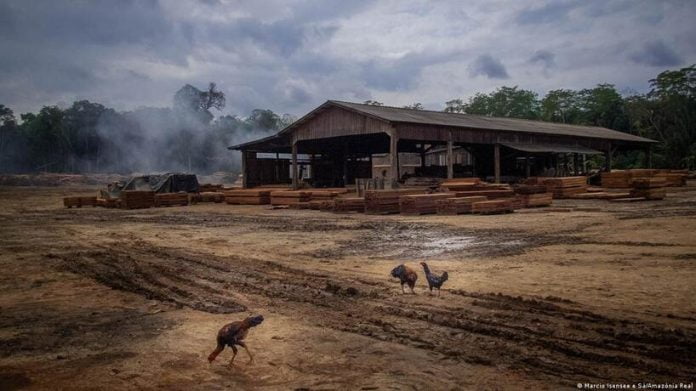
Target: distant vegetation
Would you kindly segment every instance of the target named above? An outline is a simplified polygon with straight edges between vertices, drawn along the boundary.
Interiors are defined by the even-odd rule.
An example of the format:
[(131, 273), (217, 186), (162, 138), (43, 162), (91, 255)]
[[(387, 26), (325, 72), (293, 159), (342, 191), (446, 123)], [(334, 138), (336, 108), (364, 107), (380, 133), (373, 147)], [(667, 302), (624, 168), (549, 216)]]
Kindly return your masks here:
[(171, 108), (141, 108), (127, 112), (118, 112), (102, 105), (84, 100), (75, 102), (66, 110), (55, 106), (45, 106), (37, 113), (21, 114), (19, 122), (11, 109), (0, 104), (0, 172), (105, 172), (123, 173), (165, 171), (190, 171), (200, 173), (238, 170), (238, 156), (227, 150), (227, 146), (274, 133), (294, 120), (290, 115), (279, 115), (270, 110), (254, 110), (245, 118), (227, 115), (215, 118), (210, 109), (223, 109), (226, 97), (211, 84), (207, 90), (202, 91), (190, 85), (184, 86), (175, 94)]
[[(279, 115), (270, 110), (254, 110), (245, 118), (227, 115), (215, 118), (209, 110), (224, 108), (226, 97), (211, 84), (205, 92), (187, 84), (174, 95), (172, 108), (142, 108), (127, 112), (118, 112), (101, 104), (79, 100), (67, 109), (47, 105), (37, 113), (21, 114), (19, 121), (11, 109), (0, 104), (0, 172), (116, 172), (189, 170), (200, 173), (238, 169), (238, 159), (225, 148), (229, 145), (272, 134), (293, 121), (290, 115)], [(696, 64), (686, 68), (662, 72), (650, 82), (651, 90), (646, 94), (621, 95), (612, 84), (601, 84), (591, 89), (573, 90), (562, 89), (550, 91), (542, 98), (532, 91), (511, 87), (501, 87), (489, 94), (479, 93), (466, 100), (454, 99), (447, 102), (444, 111), (450, 112), (541, 120), (563, 123), (601, 126), (654, 139), (660, 142), (654, 149), (653, 162), (656, 167), (696, 169)], [(637, 151), (617, 157), (615, 166), (628, 168), (642, 165), (642, 151)], [(417, 110), (424, 108), (419, 102), (405, 107)], [(364, 103), (379, 105), (383, 103), (371, 100)]]

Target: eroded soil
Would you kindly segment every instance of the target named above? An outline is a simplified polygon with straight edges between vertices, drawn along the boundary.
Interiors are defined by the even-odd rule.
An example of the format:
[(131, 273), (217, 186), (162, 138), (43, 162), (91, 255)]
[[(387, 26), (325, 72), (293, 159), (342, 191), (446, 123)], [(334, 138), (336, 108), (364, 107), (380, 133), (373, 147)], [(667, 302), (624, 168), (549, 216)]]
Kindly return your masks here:
[[(672, 193), (661, 203), (612, 204), (600, 201), (560, 201), (560, 206), (589, 208), (587, 212), (554, 213), (538, 211), (497, 216), (426, 216), (418, 217), (350, 215), (212, 204), (134, 211), (60, 208), (61, 195), (95, 191), (83, 188), (5, 188), (0, 188), (0, 389), (164, 388), (169, 389), (541, 389), (574, 388), (578, 382), (693, 382), (696, 378), (696, 306), (693, 294), (696, 283), (695, 188)], [(257, 360), (249, 365), (243, 353), (230, 370), (226, 365), (231, 353), (227, 350), (211, 365), (205, 360), (220, 326), (253, 313), (263, 313), (266, 322), (251, 331), (247, 341)], [(425, 259), (437, 273), (448, 270), (450, 277), (440, 296), (429, 294), (422, 272), (414, 295), (402, 294), (398, 283), (387, 275), (393, 266), (403, 261), (415, 268)]]

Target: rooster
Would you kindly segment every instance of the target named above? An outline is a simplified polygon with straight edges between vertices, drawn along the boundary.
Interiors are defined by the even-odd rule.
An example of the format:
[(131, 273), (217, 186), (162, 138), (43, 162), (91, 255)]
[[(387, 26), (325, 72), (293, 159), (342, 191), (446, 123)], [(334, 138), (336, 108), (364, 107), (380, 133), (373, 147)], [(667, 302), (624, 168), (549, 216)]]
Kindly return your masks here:
[(448, 278), (448, 274), (445, 270), (441, 276), (434, 275), (430, 270), (428, 266), (425, 262), (419, 262), (423, 267), (430, 290), (432, 295), (433, 288), (438, 288), (438, 296), (440, 296), (440, 288)]
[(404, 288), (404, 284), (408, 284), (412, 294), (415, 294), (414, 287), (418, 277), (416, 272), (412, 269), (402, 264), (393, 269), (391, 272), (391, 276), (395, 278), (399, 278), (401, 283), (402, 293), (405, 293)]
[(208, 360), (211, 364), (224, 348), (227, 344), (233, 351), (233, 357), (228, 365), (232, 366), (238, 351), (235, 345), (239, 345), (245, 349), (250, 358), (249, 363), (253, 363), (253, 357), (244, 341), (243, 341), (247, 334), (250, 328), (257, 326), (262, 323), (264, 319), (262, 315), (250, 316), (243, 320), (230, 323), (220, 329), (217, 336), (217, 348), (208, 356)]

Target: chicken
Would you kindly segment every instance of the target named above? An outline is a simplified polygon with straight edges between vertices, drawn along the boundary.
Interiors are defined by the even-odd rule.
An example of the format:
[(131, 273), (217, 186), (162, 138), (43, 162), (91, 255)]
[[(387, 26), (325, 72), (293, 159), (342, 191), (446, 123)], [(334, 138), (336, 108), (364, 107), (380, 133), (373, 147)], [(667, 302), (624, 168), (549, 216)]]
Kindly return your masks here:
[(428, 266), (425, 262), (419, 262), (423, 267), (430, 290), (432, 294), (433, 287), (438, 289), (438, 296), (440, 296), (440, 288), (448, 278), (448, 274), (445, 270), (441, 276), (434, 275), (430, 270)]
[(408, 284), (412, 294), (415, 294), (414, 287), (418, 277), (416, 272), (412, 269), (402, 264), (393, 269), (391, 272), (391, 276), (395, 278), (399, 278), (401, 283), (402, 293), (405, 293), (404, 288), (404, 284)]
[(264, 319), (262, 315), (250, 316), (243, 320), (230, 323), (220, 329), (217, 336), (217, 348), (208, 356), (208, 361), (212, 363), (215, 359), (222, 351), (227, 344), (233, 351), (233, 357), (228, 365), (232, 366), (238, 351), (235, 345), (239, 345), (245, 349), (250, 358), (249, 363), (253, 362), (253, 357), (246, 344), (243, 340), (247, 335), (250, 328), (257, 326), (262, 323)]

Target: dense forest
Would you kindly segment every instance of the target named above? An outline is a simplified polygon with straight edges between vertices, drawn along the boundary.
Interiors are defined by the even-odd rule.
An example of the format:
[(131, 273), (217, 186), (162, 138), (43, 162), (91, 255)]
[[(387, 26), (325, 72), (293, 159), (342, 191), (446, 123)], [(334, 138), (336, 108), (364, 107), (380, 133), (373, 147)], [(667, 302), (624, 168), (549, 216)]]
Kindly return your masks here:
[[(226, 97), (211, 83), (205, 91), (186, 84), (176, 93), (171, 108), (142, 108), (127, 112), (120, 112), (89, 101), (76, 101), (67, 109), (47, 105), (37, 113), (21, 114), (18, 119), (10, 108), (0, 104), (0, 172), (116, 172), (120, 173), (181, 170), (201, 173), (236, 170), (238, 166), (237, 158), (226, 149), (228, 145), (271, 134), (292, 122), (294, 118), (289, 115), (279, 115), (270, 110), (255, 110), (246, 117), (226, 116), (214, 117), (210, 109), (223, 109)], [(535, 92), (514, 87), (501, 87), (489, 94), (477, 94), (467, 100), (455, 99), (446, 102), (444, 110), (448, 112), (519, 118), (565, 123), (601, 126), (654, 139), (660, 142), (654, 149), (653, 162), (655, 167), (696, 169), (696, 64), (686, 68), (664, 71), (650, 82), (651, 90), (645, 94), (621, 94), (612, 84), (601, 84), (589, 89), (575, 90), (562, 89), (549, 91), (542, 99)], [(642, 151), (617, 156), (616, 167), (636, 167), (643, 163)], [(416, 110), (424, 108), (419, 102), (405, 107)], [(366, 101), (370, 104), (382, 104), (376, 101)]]

